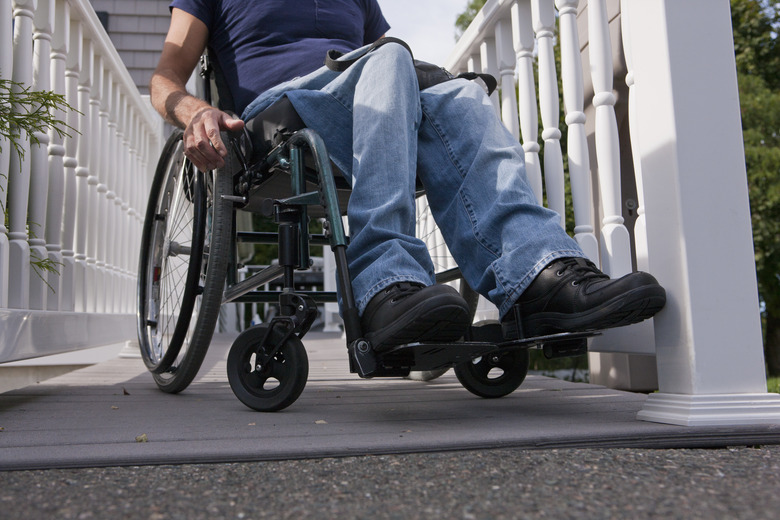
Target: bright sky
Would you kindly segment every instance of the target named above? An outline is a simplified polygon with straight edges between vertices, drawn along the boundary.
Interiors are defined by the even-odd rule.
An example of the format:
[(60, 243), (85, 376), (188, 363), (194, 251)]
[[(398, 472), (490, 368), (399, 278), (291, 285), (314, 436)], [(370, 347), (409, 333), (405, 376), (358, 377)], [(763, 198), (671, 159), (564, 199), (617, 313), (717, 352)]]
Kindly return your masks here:
[(407, 42), (412, 49), (416, 58), (437, 64), (443, 65), (455, 44), (455, 21), (458, 15), (465, 10), (468, 0), (378, 0), (386, 19), (391, 26), (388, 35), (400, 38)]

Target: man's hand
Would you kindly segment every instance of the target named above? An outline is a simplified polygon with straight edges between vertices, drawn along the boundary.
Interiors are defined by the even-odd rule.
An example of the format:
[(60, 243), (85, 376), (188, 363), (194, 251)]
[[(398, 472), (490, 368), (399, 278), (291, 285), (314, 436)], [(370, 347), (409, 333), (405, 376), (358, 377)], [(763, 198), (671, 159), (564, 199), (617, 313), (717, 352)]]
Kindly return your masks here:
[(236, 119), (224, 112), (212, 107), (203, 107), (194, 114), (186, 128), (183, 136), (185, 156), (197, 167), (202, 171), (206, 171), (225, 166), (224, 158), (228, 152), (227, 148), (220, 135), (221, 130), (233, 132), (243, 130), (244, 122), (240, 119)]
[(227, 155), (228, 151), (220, 136), (220, 131), (240, 131), (244, 126), (243, 120), (236, 119), (188, 93), (186, 89), (186, 83), (206, 47), (208, 39), (208, 29), (202, 21), (181, 9), (173, 8), (171, 22), (158, 65), (150, 81), (150, 90), (152, 103), (157, 111), (169, 122), (184, 129), (184, 153), (194, 165), (203, 171), (207, 171), (224, 166), (224, 159)]

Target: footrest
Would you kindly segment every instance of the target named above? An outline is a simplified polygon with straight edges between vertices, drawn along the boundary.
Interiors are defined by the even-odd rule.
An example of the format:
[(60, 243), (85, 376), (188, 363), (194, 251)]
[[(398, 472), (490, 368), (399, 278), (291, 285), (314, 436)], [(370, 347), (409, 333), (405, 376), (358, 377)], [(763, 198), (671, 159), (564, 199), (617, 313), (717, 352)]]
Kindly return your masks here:
[(568, 357), (572, 357), (587, 354), (588, 350), (588, 342), (587, 338), (578, 338), (574, 339), (561, 340), (556, 342), (550, 342), (542, 344), (542, 348), (545, 358), (550, 359)]
[(484, 329), (485, 334), (469, 334), (469, 341), (446, 343), (414, 343), (398, 346), (381, 353), (375, 353), (366, 340), (358, 340), (348, 346), (351, 373), (356, 373), (362, 378), (385, 377), (405, 377), (411, 371), (429, 371), (452, 367), (461, 363), (468, 362), (492, 353), (533, 348), (542, 348), (547, 358), (576, 356), (587, 353), (587, 338), (601, 334), (597, 332), (564, 333), (500, 342), (480, 340), (496, 337)]

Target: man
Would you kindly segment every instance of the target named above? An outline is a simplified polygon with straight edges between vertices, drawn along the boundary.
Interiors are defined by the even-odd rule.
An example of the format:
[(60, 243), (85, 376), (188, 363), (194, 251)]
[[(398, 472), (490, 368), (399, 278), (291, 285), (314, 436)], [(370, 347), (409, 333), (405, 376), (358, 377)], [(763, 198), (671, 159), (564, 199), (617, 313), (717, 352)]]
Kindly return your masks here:
[[(469, 285), (497, 305), (507, 338), (570, 331), (593, 330), (635, 323), (652, 316), (665, 304), (665, 292), (651, 275), (637, 272), (612, 281), (587, 261), (577, 244), (559, 227), (559, 215), (539, 205), (525, 179), (524, 151), (500, 123), (484, 91), (473, 82), (454, 79), (420, 91), (410, 53), (398, 44), (387, 44), (367, 54), (363, 47), (381, 37), (389, 29), (376, 0), (173, 0), (171, 24), (160, 61), (150, 84), (153, 105), (169, 121), (184, 128), (185, 154), (204, 171), (222, 166), (227, 151), (218, 131), (233, 131), (284, 95), (289, 99), (305, 123), (323, 136), (332, 159), (354, 187), (348, 210), (351, 240), (347, 253), (354, 294), (360, 312), (364, 335), (378, 352), (411, 341), (454, 341), (467, 329), (468, 305), (451, 287), (434, 285), (433, 267), (424, 244), (414, 237), (414, 189), (417, 176), (424, 183), (433, 214), (451, 251)], [(186, 93), (185, 84), (206, 46), (215, 52), (243, 121), (229, 116)], [(331, 48), (358, 60), (341, 73), (320, 66)]]

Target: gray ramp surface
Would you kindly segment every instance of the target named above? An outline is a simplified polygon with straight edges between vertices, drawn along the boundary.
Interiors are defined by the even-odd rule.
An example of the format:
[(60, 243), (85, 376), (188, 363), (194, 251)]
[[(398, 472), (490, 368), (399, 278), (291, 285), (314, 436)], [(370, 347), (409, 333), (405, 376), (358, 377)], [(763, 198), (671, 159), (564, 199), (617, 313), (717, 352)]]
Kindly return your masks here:
[(237, 401), (228, 384), (225, 369), (227, 353), (235, 335), (216, 335), (198, 379), (183, 393), (171, 396), (158, 390), (139, 357), (119, 358), (83, 369), (19, 390), (0, 395), (0, 470), (270, 460), (491, 448), (630, 447), (707, 447), (780, 443), (780, 425), (745, 427), (683, 427), (639, 421), (635, 418), (647, 396), (586, 384), (579, 384), (530, 375), (516, 392), (501, 399), (481, 399), (464, 390), (451, 371), (433, 382), (392, 379), (362, 380), (349, 372), (345, 344), (337, 334), (311, 333), (304, 339), (310, 361), (309, 381), (299, 400), (286, 410), (276, 413), (257, 413)]

